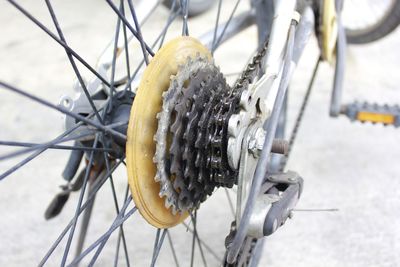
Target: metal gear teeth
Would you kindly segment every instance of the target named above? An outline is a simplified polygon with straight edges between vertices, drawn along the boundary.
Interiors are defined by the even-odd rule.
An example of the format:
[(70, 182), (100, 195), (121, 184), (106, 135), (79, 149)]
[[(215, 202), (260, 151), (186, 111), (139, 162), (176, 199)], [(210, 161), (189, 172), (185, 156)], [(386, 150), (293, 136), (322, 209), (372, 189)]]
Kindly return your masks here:
[(165, 163), (171, 161), (167, 154), (167, 139), (169, 126), (171, 122), (171, 113), (176, 102), (178, 96), (181, 92), (184, 82), (189, 78), (190, 74), (195, 69), (199, 69), (203, 67), (207, 64), (210, 64), (207, 59), (196, 56), (198, 57), (194, 60), (188, 57), (186, 65), (178, 66), (178, 71), (177, 75), (171, 77), (170, 87), (162, 94), (163, 103), (161, 112), (157, 114), (158, 124), (158, 128), (154, 138), (156, 145), (156, 151), (153, 160), (157, 166), (157, 173), (155, 177), (155, 180), (160, 183), (160, 197), (165, 197), (165, 206), (168, 208), (172, 207), (173, 214), (191, 209), (190, 202), (186, 200), (191, 196), (183, 187), (178, 191), (174, 189), (176, 184), (180, 187), (179, 180), (175, 177), (173, 184), (171, 180), (171, 174)]
[[(197, 207), (202, 199), (204, 199), (204, 191), (203, 186), (199, 183), (197, 181), (196, 175), (192, 172), (190, 172), (188, 167), (190, 163), (187, 161), (188, 153), (187, 147), (188, 143), (185, 134), (188, 126), (189, 118), (188, 119), (189, 112), (194, 106), (194, 96), (198, 90), (199, 91), (204, 70), (209, 68), (209, 67), (201, 69), (196, 72), (191, 74), (190, 83), (183, 91), (182, 96), (179, 102), (175, 107), (175, 122), (171, 127), (171, 132), (173, 135), (173, 139), (170, 152), (173, 156), (173, 162), (171, 166), (171, 172), (177, 171), (174, 173), (180, 178), (176, 179), (184, 182), (185, 189), (189, 191), (190, 195), (187, 197), (192, 204), (192, 208)], [(201, 75), (198, 75), (200, 71)], [(186, 150), (186, 156), (184, 155)], [(174, 169), (172, 169), (173, 164)]]
[(200, 181), (209, 180), (209, 171), (207, 165), (208, 165), (207, 158), (205, 158), (206, 153), (207, 149), (207, 145), (209, 140), (209, 134), (210, 128), (209, 130), (208, 124), (212, 114), (213, 106), (215, 106), (221, 97), (222, 87), (221, 85), (217, 85), (216, 91), (210, 93), (210, 97), (208, 103), (205, 108), (199, 121), (198, 134), (195, 143), (195, 147), (200, 151), (197, 155), (195, 162), (196, 166), (200, 168), (199, 179)]

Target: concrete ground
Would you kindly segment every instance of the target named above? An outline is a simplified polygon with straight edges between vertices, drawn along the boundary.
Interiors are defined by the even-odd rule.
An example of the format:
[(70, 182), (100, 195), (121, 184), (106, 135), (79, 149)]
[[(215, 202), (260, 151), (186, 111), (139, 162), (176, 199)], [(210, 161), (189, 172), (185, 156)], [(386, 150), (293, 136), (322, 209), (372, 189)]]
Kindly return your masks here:
[[(398, 266), (400, 262), (400, 165), (399, 132), (393, 128), (349, 122), (346, 118), (332, 119), (328, 115), (333, 69), (324, 63), (320, 69), (288, 167), (300, 173), (305, 181), (304, 193), (297, 207), (305, 209), (338, 208), (338, 212), (295, 212), (294, 218), (272, 236), (266, 239), (261, 266), (304, 266), (308, 267), (361, 266)], [(62, 151), (51, 150), (45, 153), (0, 183), (0, 266), (35, 266), (73, 215), (78, 195), (72, 195), (61, 215), (50, 221), (45, 221), (43, 214), (47, 205), (63, 182), (60, 175), (68, 154)], [(75, 77), (63, 50), (8, 3), (2, 2), (0, 6), (0, 79), (55, 103), (64, 94), (72, 95), (72, 87)], [(344, 97), (344, 101), (358, 100), (392, 104), (400, 103), (399, 82), (400, 31), (396, 31), (385, 39), (371, 45), (349, 47)], [(54, 0), (54, 7), (69, 44), (89, 62), (94, 65), (99, 54), (111, 38), (116, 19), (105, 3), (93, 0), (83, 1), (68, 1)], [(28, 142), (44, 142), (63, 132), (63, 115), (5, 90), (0, 90), (0, 140), (12, 140)], [(223, 241), (232, 219), (224, 191), (220, 190), (202, 206), (199, 212), (199, 235), (219, 255), (223, 255)], [(146, 224), (139, 214), (135, 214), (125, 225), (131, 263), (135, 266), (149, 265), (156, 230)], [(240, 35), (216, 53), (216, 62), (225, 73), (240, 71), (244, 62), (254, 48), (255, 30), (251, 29)], [(317, 55), (316, 42), (312, 40), (303, 57), (293, 80), (289, 98), (289, 130), (301, 101)], [(87, 244), (94, 242), (111, 224), (115, 216), (110, 188), (107, 184), (97, 196)], [(181, 266), (189, 266), (191, 237), (182, 226), (171, 231)], [(215, 6), (208, 14), (195, 18), (189, 26), (190, 33), (196, 36), (213, 27), (216, 10)], [(151, 40), (168, 16), (167, 10), (159, 9), (144, 28), (144, 37)], [(53, 30), (45, 4), (28, 1), (18, 1)], [(115, 253), (116, 233), (108, 242), (97, 266), (112, 266)], [(119, 168), (114, 178), (121, 203), (126, 184), (125, 169)], [(171, 266), (173, 262), (168, 243), (161, 251), (157, 266)], [(58, 248), (50, 260), (48, 266), (58, 266), (64, 249)], [(235, 1), (224, 1), (223, 17), (227, 18)], [(0, 171), (5, 171), (23, 157), (10, 161), (0, 162)], [(208, 266), (217, 266), (217, 260), (207, 253)], [(198, 267), (204, 265), (197, 248), (195, 263)], [(181, 28), (177, 22), (168, 38), (172, 38)], [(1, 155), (13, 150), (9, 148), (0, 147)], [(126, 266), (121, 251), (120, 264)], [(239, 8), (246, 9), (247, 2)]]

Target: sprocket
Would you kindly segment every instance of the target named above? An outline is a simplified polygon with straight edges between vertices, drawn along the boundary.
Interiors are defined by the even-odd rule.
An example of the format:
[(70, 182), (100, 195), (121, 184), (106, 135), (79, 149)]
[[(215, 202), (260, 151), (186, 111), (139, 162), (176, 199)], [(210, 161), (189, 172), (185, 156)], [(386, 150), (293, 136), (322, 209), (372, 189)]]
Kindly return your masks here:
[(192, 197), (181, 176), (180, 165), (176, 158), (180, 156), (171, 152), (171, 148), (176, 151), (173, 140), (171, 145), (169, 144), (173, 137), (169, 132), (170, 126), (174, 124), (177, 125), (177, 120), (173, 121), (175, 106), (181, 101), (185, 84), (190, 80), (191, 76), (199, 70), (206, 68), (210, 63), (204, 58), (199, 57), (195, 60), (188, 58), (187, 63), (179, 67), (177, 75), (171, 77), (171, 81), (169, 89), (163, 93), (163, 103), (161, 112), (157, 114), (158, 124), (157, 132), (154, 137), (156, 144), (156, 149), (154, 161), (157, 165), (157, 172), (155, 178), (160, 184), (160, 197), (165, 197), (165, 205), (167, 208), (172, 207), (173, 214), (179, 211), (185, 211), (193, 207)]
[[(236, 182), (237, 172), (230, 168), (227, 157), (227, 126), (229, 118), (238, 108), (240, 93), (232, 91), (222, 74), (216, 66), (202, 58), (189, 59), (186, 64), (181, 66), (176, 76), (172, 78), (170, 89), (163, 95), (163, 110), (158, 114), (159, 126), (155, 139), (158, 146), (154, 162), (164, 169), (158, 169), (156, 180), (161, 183), (161, 189), (160, 196), (166, 196), (166, 207), (172, 206), (174, 212), (190, 210), (198, 207), (214, 190), (216, 186), (232, 187)], [(165, 160), (159, 155), (166, 155), (158, 151), (164, 151), (169, 144), (169, 153)], [(170, 144), (161, 141), (166, 139), (170, 140)]]

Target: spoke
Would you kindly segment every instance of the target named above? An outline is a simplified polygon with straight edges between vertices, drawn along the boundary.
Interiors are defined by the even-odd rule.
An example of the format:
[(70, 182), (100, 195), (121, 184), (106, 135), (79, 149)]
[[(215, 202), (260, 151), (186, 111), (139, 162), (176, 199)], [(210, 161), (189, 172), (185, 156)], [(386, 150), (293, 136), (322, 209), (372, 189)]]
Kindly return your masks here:
[(171, 252), (172, 252), (175, 263), (176, 266), (179, 267), (179, 264), (175, 249), (174, 247), (172, 238), (169, 231), (167, 229), (167, 236), (171, 250)]
[(111, 85), (105, 79), (104, 77), (103, 77), (97, 72), (81, 57), (71, 48), (64, 42), (61, 40), (45, 26), (35, 18), (28, 12), (13, 0), (6, 0), (9, 2), (21, 12), (29, 19), (35, 24), (39, 27), (45, 32), (53, 39), (68, 51), (90, 71), (97, 77), (107, 86), (109, 87)]
[(275, 98), (272, 111), (267, 125), (267, 133), (259, 159), (254, 173), (249, 195), (245, 204), (244, 211), (238, 227), (237, 226), (237, 231), (227, 252), (227, 259), (228, 263), (234, 262), (237, 257), (246, 235), (249, 224), (249, 218), (252, 213), (255, 201), (260, 191), (261, 186), (266, 173), (267, 173), (267, 164), (268, 164), (273, 140), (276, 132), (279, 117), (289, 82), (289, 73), (292, 65), (291, 64), (293, 49), (295, 29), (295, 25), (292, 23), (289, 29), (288, 39), (286, 44), (285, 53), (281, 78)]
[(154, 257), (157, 246), (159, 241), (161, 231), (162, 230), (158, 228), (156, 232), (155, 240), (154, 243), (153, 250), (152, 263), (154, 258)]
[[(108, 105), (108, 107), (112, 107), (113, 97), (114, 85), (115, 81), (115, 77), (116, 61), (118, 49), (118, 42), (119, 38), (120, 26), (121, 21), (119, 17), (117, 20), (117, 21), (115, 33), (114, 46), (112, 62), (111, 73), (111, 82), (110, 99)], [(123, 0), (121, 0), (120, 3), (120, 9), (122, 12), (122, 6)]]
[(63, 107), (55, 105), (45, 100), (28, 93), (10, 85), (0, 81), (0, 86), (14, 92), (24, 96), (45, 106), (49, 107), (67, 115), (76, 119), (84, 122), (99, 129), (126, 140), (126, 136), (125, 135), (118, 132), (107, 126), (100, 124), (99, 123), (82, 116), (74, 113), (68, 110)]
[(43, 145), (40, 149), (23, 160), (5, 172), (0, 175), (0, 181), (14, 172), (29, 162), (34, 159), (47, 149), (49, 146), (53, 145), (63, 138), (71, 133), (79, 127), (82, 125), (79, 122), (76, 126), (65, 132), (52, 141), (48, 143)]
[[(79, 214), (83, 212), (93, 201), (98, 191), (102, 186), (110, 175), (114, 172), (121, 163), (123, 163), (123, 159), (116, 164), (112, 167), (111, 171), (106, 174), (103, 179), (96, 181), (93, 187), (93, 189), (88, 196), (86, 201), (79, 210)], [(56, 240), (50, 248), (39, 264), (39, 266), (43, 266), (59, 244), (68, 231), (72, 226), (73, 222), (72, 218), (69, 223), (64, 229)]]
[[(93, 150), (90, 154), (88, 163), (87, 164), (86, 170), (82, 187), (80, 193), (79, 198), (75, 212), (74, 219), (73, 217), (73, 222), (67, 242), (62, 259), (61, 264), (62, 267), (64, 267), (66, 263), (68, 255), (72, 241), (74, 234), (79, 215), (80, 215), (79, 211), (82, 205), (82, 203), (86, 188), (94, 160), (94, 153)], [(99, 136), (97, 133), (95, 140), (92, 147), (96, 147), (98, 143)]]
[[(106, 1), (113, 10), (119, 17), (132, 33), (140, 43), (140, 38), (137, 32), (127, 20), (125, 17), (112, 2), (111, 0), (106, 0)], [(147, 44), (145, 44), (145, 47), (148, 52), (151, 56), (154, 56), (154, 53), (150, 47), (149, 48)]]
[[(123, 29), (124, 41), (125, 52), (125, 56), (127, 72), (127, 77), (129, 77), (131, 76), (129, 58), (128, 41), (126, 26), (125, 24), (122, 25)], [(121, 12), (124, 17), (125, 17), (124, 1), (121, 1)], [(131, 86), (129, 86), (129, 90), (132, 91)]]
[(231, 13), (229, 18), (222, 31), (220, 35), (215, 43), (212, 47), (212, 53), (213, 53), (220, 43), (234, 15), (241, 0), (237, 0), (237, 1)]
[[(122, 237), (121, 228), (118, 235), (117, 244), (116, 254), (114, 262), (114, 267), (117, 267), (118, 265), (118, 261), (120, 245), (121, 239)], [(126, 200), (128, 196), (129, 190), (129, 185), (128, 183), (126, 189), (125, 194), (125, 196), (124, 200)], [(127, 250), (126, 252), (125, 250), (126, 256), (126, 262), (128, 267), (130, 266), (129, 260), (127, 256), (128, 256)]]
[[(219, 257), (210, 246), (205, 243), (199, 236), (198, 239), (198, 240), (210, 254), (214, 256), (214, 257), (218, 262), (222, 262), (222, 258)], [(184, 222), (182, 222), (182, 224), (189, 232), (193, 233), (193, 231), (189, 226), (189, 225)]]
[[(161, 38), (160, 48), (163, 43), (164, 39), (169, 28), (172, 23), (179, 14), (180, 12), (180, 10), (178, 10), (170, 16), (164, 28), (152, 45), (152, 47), (153, 49)], [(142, 60), (138, 67), (136, 69), (132, 76), (129, 80), (124, 89), (125, 90), (127, 90), (131, 85), (131, 84), (134, 80), (142, 67), (144, 63), (144, 60)]]
[[(48, 149), (67, 150), (87, 151), (108, 152), (113, 152), (114, 150), (107, 148), (96, 148), (81, 146), (74, 146), (56, 145), (52, 145), (48, 147)], [(23, 142), (7, 141), (0, 141), (0, 145), (3, 146), (24, 147), (29, 147), (29, 148), (35, 147), (34, 151), (35, 149), (36, 151), (38, 146), (39, 147), (43, 145), (44, 144), (32, 143)], [(72, 139), (65, 140), (65, 139), (60, 142), (63, 142), (69, 141)], [(0, 160), (4, 160), (3, 159), (4, 156), (0, 156)], [(33, 150), (29, 149), (30, 150), (25, 152), (28, 152)]]
[[(158, 256), (163, 244), (167, 230), (168, 229), (164, 229), (162, 233), (160, 238), (159, 238), (157, 243), (158, 243), (153, 252), (152, 262), (151, 263), (151, 267), (154, 267), (156, 263)], [(157, 233), (159, 235), (160, 228), (159, 230), (158, 228)]]
[[(79, 235), (78, 240), (76, 247), (75, 254), (77, 256), (81, 254), (86, 237), (89, 223), (91, 218), (92, 213), (95, 201), (95, 197), (89, 206), (85, 209), (81, 223)], [(87, 195), (88, 196), (92, 190), (93, 188), (93, 177), (95, 174), (91, 174), (89, 178), (89, 189)], [(94, 176), (94, 180), (100, 179), (98, 177), (102, 173), (97, 173), (97, 178)]]
[[(94, 266), (95, 263), (98, 257), (103, 249), (111, 234), (106, 238), (104, 238), (104, 239), (96, 251), (90, 262), (89, 266)], [(123, 223), (123, 222), (117, 227), (119, 228), (121, 233), (122, 233), (122, 238), (125, 251), (127, 253), (126, 243), (125, 242), (125, 237), (124, 232), (122, 227)], [(119, 206), (118, 208), (118, 203), (116, 203), (117, 207), (116, 206), (117, 212), (117, 217), (119, 216), (123, 216), (124, 211), (125, 213), (126, 207), (126, 206), (123, 207), (121, 211), (123, 210), (123, 213), (121, 213), (122, 215), (120, 215)], [(116, 200), (115, 190), (115, 189), (116, 188), (112, 187), (115, 198)], [(126, 253), (126, 258), (129, 263), (128, 256)], [(112, 181), (112, 180), (111, 176), (109, 180)], [(112, 182), (112, 186), (114, 186), (114, 185)]]
[(180, 0), (181, 6), (182, 11), (183, 19), (182, 36), (187, 36), (189, 35), (188, 26), (188, 18), (189, 0), (182, 0), (181, 2)]
[(53, 140), (42, 144), (28, 143), (19, 142), (5, 141), (0, 141), (0, 145), (15, 146), (25, 147), (27, 148), (16, 151), (0, 156), (0, 161), (5, 160), (25, 154), (31, 152), (39, 150), (44, 149), (43, 151), (51, 148), (54, 149), (69, 150), (92, 151), (102, 151), (102, 148), (96, 148), (76, 146), (69, 146), (57, 145), (57, 144), (70, 141), (74, 141), (84, 137), (91, 136), (94, 134), (90, 133), (84, 133), (79, 135), (75, 135), (71, 137), (60, 138), (60, 136)]
[(123, 122), (118, 122), (110, 124), (105, 125), (109, 128), (114, 128), (125, 125), (128, 125), (128, 122), (126, 121), (121, 121)]
[[(117, 197), (116, 195), (115, 186), (114, 184), (112, 175), (110, 174), (109, 178), (110, 184), (112, 191), (113, 198), (116, 211), (117, 216), (118, 215), (120, 211)], [(119, 235), (121, 235), (124, 249), (127, 266), (129, 267), (130, 265), (127, 248), (125, 235), (124, 232), (123, 225), (121, 224), (119, 231)], [(110, 163), (107, 153), (103, 153), (105, 161), (106, 167), (107, 172), (110, 172)], [(104, 136), (103, 134), (103, 138), (104, 140)]]
[(231, 212), (234, 218), (235, 218), (235, 212), (233, 202), (227, 188), (224, 188), (224, 190), (226, 194), (229, 204)]
[(207, 267), (207, 263), (203, 250), (200, 240), (197, 228), (197, 210), (195, 211), (194, 220), (194, 232), (196, 240), (198, 244), (199, 248), (203, 263), (204, 266)]
[(297, 132), (301, 124), (303, 117), (313, 86), (316, 77), (320, 62), (322, 61), (321, 57), (320, 56), (315, 64), (311, 78), (308, 84), (308, 86), (301, 105), (299, 112), (296, 117), (295, 125), (294, 125), (290, 135), (289, 143), (288, 147), (289, 147), (287, 154), (284, 159), (281, 163), (280, 169), (282, 172), (290, 156), (292, 148), (296, 138)]
[(192, 233), (192, 238), (191, 255), (191, 262), (190, 266), (193, 267), (194, 261), (195, 246), (196, 234), (196, 223), (195, 216), (196, 218), (196, 213), (195, 211), (195, 215), (190, 214), (194, 229)]
[[(99, 246), (99, 249), (102, 249), (106, 243), (113, 232), (120, 227), (120, 225), (124, 223), (130, 216), (136, 212), (137, 208), (135, 207), (131, 208), (125, 215), (125, 212), (127, 208), (131, 202), (132, 198), (131, 199), (131, 195), (125, 202), (120, 212), (113, 222), (109, 229), (93, 243), (78, 257), (71, 262), (68, 266), (75, 266), (86, 256), (97, 247)], [(89, 266), (93, 266), (94, 262), (90, 262)]]
[[(214, 48), (217, 35), (218, 28), (220, 16), (222, 3), (222, 0), (219, 0), (218, 5), (217, 15), (216, 20), (214, 32), (212, 43), (212, 46), (210, 47)], [(214, 49), (212, 49), (212, 54), (214, 53)]]
[(203, 263), (203, 266), (207, 267), (207, 263), (204, 254), (201, 244), (200, 239), (198, 236), (197, 225), (197, 209), (194, 213), (194, 215), (190, 214), (192, 222), (193, 222), (192, 243), (191, 265), (192, 267), (194, 263), (195, 245), (196, 241), (197, 241), (202, 259)]
[[(76, 75), (79, 82), (84, 93), (98, 120), (103, 124), (105, 124), (100, 116), (98, 111), (92, 99), (92, 97), (89, 93), (77, 66), (71, 53), (71, 52), (66, 49), (65, 50), (66, 52), (71, 65)], [(62, 31), (52, 6), (50, 2), (50, 0), (45, 0), (47, 6), (56, 29), (61, 40), (63, 42), (67, 45), (67, 42)]]
[(161, 32), (154, 43), (153, 46), (157, 43), (161, 36), (161, 40), (159, 45), (159, 49), (161, 48), (164, 42), (166, 35), (168, 29), (171, 24), (179, 14), (179, 13), (181, 9), (179, 7), (178, 10), (174, 12), (174, 11), (176, 7), (177, 0), (174, 0), (171, 6), (170, 10), (170, 14), (169, 16), (166, 24)]
[[(70, 134), (84, 124), (80, 122), (72, 128), (68, 130), (53, 140), (43, 144), (38, 144), (31, 147), (4, 155), (0, 157), (0, 160), (4, 160), (9, 158), (18, 156), (29, 152), (38, 150), (43, 149), (44, 150), (36, 155), (38, 155), (49, 148), (62, 149), (63, 146), (57, 146), (57, 144), (69, 141), (77, 140), (81, 138), (93, 135), (95, 133), (84, 133), (79, 135), (75, 135), (70, 137), (64, 137)], [(22, 145), (23, 144), (29, 146), (30, 143), (20, 143), (16, 142), (0, 141), (4, 143), (4, 145), (13, 145), (17, 146), (17, 144)], [(93, 151), (103, 151), (101, 150), (107, 151), (107, 149), (94, 148), (86, 147), (82, 147), (82, 150)], [(127, 123), (116, 122), (118, 123), (106, 125), (109, 127), (116, 127)], [(95, 115), (92, 113), (87, 116), (89, 118)]]
[(139, 42), (140, 42), (144, 58), (147, 66), (149, 63), (148, 55), (147, 54), (145, 44), (141, 31), (140, 26), (137, 19), (136, 13), (134, 7), (132, 3), (132, 0), (128, 0), (128, 4), (133, 18), (136, 29), (138, 36)]

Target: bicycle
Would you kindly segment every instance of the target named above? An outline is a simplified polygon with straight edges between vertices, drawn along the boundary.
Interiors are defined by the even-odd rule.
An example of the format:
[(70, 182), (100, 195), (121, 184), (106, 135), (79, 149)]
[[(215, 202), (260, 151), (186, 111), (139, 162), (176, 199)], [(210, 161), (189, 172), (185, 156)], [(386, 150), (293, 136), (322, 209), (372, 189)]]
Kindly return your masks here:
[[(69, 236), (60, 264), (76, 265), (93, 250), (98, 249), (88, 264), (94, 264), (113, 231), (119, 229), (115, 263), (122, 243), (127, 266), (129, 263), (129, 255), (122, 223), (137, 211), (150, 224), (157, 227), (153, 253), (149, 258), (150, 265), (156, 264), (165, 237), (170, 241), (172, 261), (178, 263), (169, 228), (191, 217), (185, 228), (192, 233), (191, 265), (194, 260), (194, 251), (197, 244), (204, 266), (206, 262), (205, 251), (214, 256), (199, 237), (197, 229), (197, 207), (218, 187), (232, 188), (237, 183), (237, 205), (232, 225), (225, 226), (226, 252), (222, 257), (216, 256), (217, 262), (227, 265), (257, 265), (265, 236), (271, 234), (286, 221), (300, 196), (302, 185), (302, 178), (294, 172), (283, 172), (286, 157), (276, 156), (269, 160), (270, 150), (276, 154), (288, 154), (295, 137), (294, 133), (289, 144), (281, 139), (285, 129), (285, 95), (290, 77), (308, 39), (314, 31), (314, 21), (318, 26), (323, 60), (333, 61), (336, 47), (338, 74), (342, 70), (343, 29), (336, 38), (337, 28), (342, 29), (339, 16), (338, 25), (327, 23), (335, 19), (336, 13), (333, 1), (318, 3), (296, 1), (278, 2), (273, 15), (272, 2), (253, 1), (252, 10), (229, 18), (226, 24), (217, 27), (199, 40), (187, 37), (190, 28), (188, 24), (189, 7), (187, 2), (172, 3), (170, 17), (167, 22), (183, 14), (182, 37), (166, 42), (157, 53), (145, 42), (140, 29), (159, 1), (143, 2), (134, 8), (132, 1), (120, 2), (120, 6), (110, 1), (106, 1), (118, 18), (114, 39), (101, 57), (97, 69), (91, 67), (66, 42), (50, 1), (46, 2), (59, 36), (52, 33), (17, 3), (9, 0), (15, 7), (38, 25), (64, 48), (79, 80), (75, 86), (81, 93), (72, 98), (64, 95), (59, 106), (50, 103), (3, 82), (1, 86), (66, 114), (66, 132), (53, 140), (44, 144), (34, 144), (15, 142), (1, 142), (5, 145), (24, 146), (28, 148), (7, 155), (1, 159), (30, 152), (34, 153), (22, 162), (25, 164), (48, 148), (73, 150), (63, 175), (67, 182), (45, 213), (48, 219), (58, 215), (72, 192), (80, 191), (75, 216), (39, 264), (43, 266), (68, 230)], [(258, 49), (234, 85), (230, 88), (211, 60), (213, 52), (231, 37), (253, 24), (258, 26)], [(83, 245), (96, 193), (108, 179), (111, 185), (117, 216), (109, 230), (83, 251)], [(135, 72), (131, 72), (130, 64), (126, 63), (127, 78), (115, 79), (117, 55), (129, 56), (128, 41), (136, 37), (143, 55)], [(126, 193), (122, 207), (118, 203), (111, 174), (124, 162), (125, 139), (128, 143), (126, 162), (132, 196)], [(68, 256), (78, 219), (82, 211), (84, 218), (75, 258), (68, 263)], [(75, 66), (77, 60), (82, 63), (94, 74), (94, 79), (86, 83)], [(335, 92), (339, 92), (342, 78), (337, 74)], [(22, 165), (20, 164), (1, 175), (1, 180)], [(79, 141), (72, 146), (59, 145), (68, 140)], [(163, 43), (167, 27), (157, 38)], [(124, 13), (129, 10), (132, 17), (129, 22)], [(78, 172), (82, 160), (88, 166)], [(218, 7), (218, 15), (223, 5), (220, 0)], [(238, 7), (239, 0), (233, 8), (232, 15)], [(341, 107), (337, 97), (333, 103)], [(127, 210), (133, 199), (135, 206)], [(229, 196), (224, 206), (229, 207)], [(170, 74), (175, 75), (170, 83)], [(147, 124), (147, 115), (152, 118)], [(187, 129), (182, 133), (182, 124)], [(86, 190), (87, 200), (83, 202)], [(196, 126), (191, 127), (189, 121)]]

